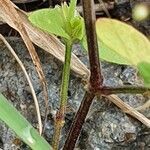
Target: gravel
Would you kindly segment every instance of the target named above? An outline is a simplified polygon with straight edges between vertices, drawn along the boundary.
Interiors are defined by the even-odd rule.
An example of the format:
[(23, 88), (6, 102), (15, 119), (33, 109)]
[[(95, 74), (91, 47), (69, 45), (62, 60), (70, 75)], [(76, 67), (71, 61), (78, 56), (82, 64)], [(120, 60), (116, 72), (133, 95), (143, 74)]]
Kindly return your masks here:
[[(76, 150), (108, 150), (112, 149), (119, 150), (136, 150), (140, 149), (146, 150), (150, 149), (150, 133), (149, 129), (136, 120), (125, 114), (113, 104), (107, 100), (103, 98), (95, 98), (95, 99), (88, 115), (78, 142), (76, 146)], [(37, 121), (34, 104), (29, 86), (22, 71), (17, 63), (5, 46), (1, 45), (0, 48), (0, 90), (17, 109), (31, 122), (34, 127), (37, 127)], [(46, 124), (46, 129), (44, 135), (47, 140), (51, 142), (53, 132), (53, 128), (54, 122), (53, 117), (57, 110), (59, 106), (59, 96), (61, 80), (62, 68), (62, 63), (57, 60), (52, 56), (37, 47), (37, 51), (40, 58), (47, 81), (48, 85), (49, 101), (49, 111), (48, 120)], [(137, 77), (137, 73), (136, 69), (129, 66), (125, 66), (107, 63), (108, 62), (103, 62), (102, 65), (103, 70), (103, 74), (105, 78), (104, 83), (110, 86), (115, 86), (127, 84), (130, 85), (137, 85), (141, 84), (141, 80)], [(23, 43), (20, 39), (14, 38), (10, 38), (8, 40), (22, 61), (26, 68), (32, 81), (36, 93), (39, 101), (40, 108), (42, 115), (42, 119), (44, 119), (44, 112), (45, 108), (42, 89), (40, 82), (30, 57)], [(71, 74), (70, 83), (68, 94), (68, 102), (66, 119), (66, 123), (63, 132), (60, 147), (61, 147), (65, 140), (63, 139), (65, 138), (74, 116), (79, 106), (84, 94), (84, 88), (80, 79)], [(23, 143), (18, 145), (14, 142), (18, 137), (5, 124), (1, 122), (0, 125), (0, 148), (4, 150), (15, 150), (19, 149), (23, 150), (30, 149)], [(122, 99), (129, 104), (134, 107), (141, 105), (145, 102), (145, 98), (141, 95), (118, 94)], [(82, 50), (79, 45), (74, 45), (74, 51), (81, 60), (88, 66), (88, 62), (86, 52)]]

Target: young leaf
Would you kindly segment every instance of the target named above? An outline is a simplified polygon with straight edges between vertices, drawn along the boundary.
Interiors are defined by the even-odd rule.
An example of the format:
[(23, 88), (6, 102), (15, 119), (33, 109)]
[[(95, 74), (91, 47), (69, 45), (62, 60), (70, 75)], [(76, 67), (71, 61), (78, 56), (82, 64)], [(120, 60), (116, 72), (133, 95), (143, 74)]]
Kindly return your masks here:
[(64, 28), (64, 21), (61, 15), (60, 16), (60, 11), (59, 9), (61, 8), (57, 7), (53, 9), (43, 9), (36, 11), (32, 12), (30, 16), (29, 15), (29, 19), (33, 24), (34, 25), (38, 27), (51, 34), (55, 34), (55, 35), (63, 37), (67, 39), (69, 39), (69, 35), (66, 32)]
[(101, 57), (107, 61), (114, 62), (114, 63), (132, 65), (136, 66), (139, 70), (141, 76), (143, 77), (146, 84), (150, 84), (150, 41), (141, 33), (131, 26), (119, 21), (113, 19), (109, 19), (103, 18), (104, 19), (99, 19), (96, 23), (96, 27), (98, 38), (100, 42), (100, 53), (104, 55)]
[(62, 4), (62, 6), (57, 6), (53, 9), (44, 9), (33, 12), (29, 15), (29, 20), (36, 26), (44, 30), (49, 33), (54, 34), (57, 36), (60, 36), (65, 39), (74, 41), (77, 40), (81, 40), (83, 36), (84, 22), (82, 17), (76, 12), (75, 8), (77, 0), (71, 0), (70, 5), (69, 7), (66, 3)]
[(84, 22), (82, 17), (78, 16), (79, 17), (76, 17), (72, 19), (71, 20), (70, 22), (72, 30), (72, 36), (71, 34), (72, 39), (77, 40), (75, 39), (80, 40), (82, 40), (84, 33)]
[(71, 17), (72, 19), (75, 15), (76, 7), (77, 0), (71, 0), (70, 4), (69, 11), (68, 19), (71, 20)]

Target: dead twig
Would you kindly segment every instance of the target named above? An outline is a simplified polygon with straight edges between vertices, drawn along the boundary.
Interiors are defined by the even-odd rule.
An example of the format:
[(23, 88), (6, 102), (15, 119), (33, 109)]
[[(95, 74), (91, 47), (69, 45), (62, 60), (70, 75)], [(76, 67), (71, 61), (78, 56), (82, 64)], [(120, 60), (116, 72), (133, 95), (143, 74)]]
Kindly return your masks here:
[(112, 102), (121, 109), (124, 113), (128, 114), (133, 117), (140, 121), (141, 122), (149, 128), (150, 128), (150, 120), (144, 116), (144, 115), (140, 113), (135, 109), (129, 105), (125, 103), (116, 95), (113, 94), (109, 96), (103, 96), (105, 97)]
[[(31, 41), (25, 28), (23, 22), (21, 18), (17, 12), (14, 7), (14, 5), (10, 0), (6, 0), (4, 1), (0, 1), (0, 17), (8, 24), (20, 33), (21, 36), (29, 52), (35, 66), (37, 72), (39, 76), (41, 82), (43, 86), (43, 88), (45, 99), (45, 103), (47, 109), (48, 106), (48, 102), (47, 85), (46, 81), (41, 65), (40, 60)], [(42, 129), (40, 127), (40, 134), (42, 133)]]
[[(108, 4), (103, 2), (103, 0), (98, 0), (99, 2), (100, 8), (101, 6), (103, 10), (110, 19), (111, 17), (111, 16), (108, 10), (109, 6), (108, 8), (109, 5)], [(114, 4), (114, 3), (113, 2), (113, 4)], [(108, 5), (108, 6), (107, 7), (107, 5)]]
[(29, 84), (31, 91), (33, 97), (36, 110), (38, 121), (39, 127), (39, 131), (41, 134), (42, 128), (42, 124), (40, 111), (38, 102), (34, 89), (29, 76), (23, 64), (13, 49), (3, 36), (0, 34), (0, 39), (1, 39), (8, 49), (12, 54), (20, 66)]
[(12, 0), (12, 2), (20, 4), (21, 2), (21, 4), (34, 2), (38, 0)]
[[(109, 9), (113, 9), (114, 7), (114, 3), (102, 3), (104, 4), (101, 3), (99, 4), (95, 4), (94, 7), (95, 11), (97, 12), (106, 11), (104, 9), (104, 5), (107, 10), (108, 12)], [(81, 12), (82, 14), (83, 10), (82, 6), (77, 6), (77, 10), (80, 14)]]

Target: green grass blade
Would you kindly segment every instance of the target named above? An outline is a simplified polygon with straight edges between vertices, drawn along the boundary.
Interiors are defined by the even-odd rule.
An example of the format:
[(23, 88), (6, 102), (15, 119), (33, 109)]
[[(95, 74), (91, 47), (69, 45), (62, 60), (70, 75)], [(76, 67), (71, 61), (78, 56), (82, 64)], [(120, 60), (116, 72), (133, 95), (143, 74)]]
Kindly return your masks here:
[(0, 93), (0, 119), (6, 123), (11, 129), (13, 129), (16, 134), (29, 146), (34, 150), (51, 150), (52, 148), (43, 137), (42, 138), (39, 134), (25, 118), (11, 105), (4, 96)]

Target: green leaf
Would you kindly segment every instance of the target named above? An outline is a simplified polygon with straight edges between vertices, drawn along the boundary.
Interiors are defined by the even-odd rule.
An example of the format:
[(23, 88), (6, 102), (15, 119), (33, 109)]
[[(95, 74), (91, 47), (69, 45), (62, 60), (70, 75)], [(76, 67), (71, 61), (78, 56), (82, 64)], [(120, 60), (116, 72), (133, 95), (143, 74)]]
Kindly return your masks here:
[(119, 64), (123, 64), (136, 66), (139, 70), (140, 75), (142, 76), (146, 85), (150, 85), (150, 41), (141, 33), (131, 26), (126, 24), (126, 23), (121, 22), (114, 19), (109, 19), (103, 18), (97, 20), (96, 25), (97, 35), (100, 43), (100, 47), (99, 49), (101, 58), (107, 61)]
[(82, 40), (84, 33), (84, 21), (82, 17), (78, 16), (79, 17), (76, 17), (72, 19), (71, 20), (70, 22), (72, 30), (72, 36), (71, 34), (72, 38), (73, 39), (77, 40), (75, 39)]
[[(63, 3), (65, 4), (62, 4), (59, 8), (60, 14), (58, 15), (62, 15), (63, 18), (66, 22), (67, 18), (68, 20), (69, 8), (66, 2)], [(55, 8), (54, 7), (54, 9), (55, 9)]]
[(34, 25), (37, 27), (38, 27), (51, 34), (55, 34), (55, 35), (63, 37), (67, 39), (69, 39), (69, 35), (66, 32), (64, 28), (64, 18), (62, 18), (62, 15), (59, 9), (61, 8), (57, 7), (53, 9), (43, 9), (36, 11), (32, 12), (29, 16), (29, 19), (32, 23)]
[(4, 96), (0, 93), (0, 120), (4, 121), (12, 130), (14, 130), (17, 135), (29, 146), (34, 150), (52, 150), (52, 148), (43, 137), (42, 138), (39, 134), (25, 118), (10, 104)]
[(142, 61), (144, 62), (140, 62), (137, 66), (139, 70), (140, 75), (144, 80), (145, 85), (150, 86), (150, 63), (146, 62)]
[[(106, 60), (106, 61), (119, 64), (130, 65), (130, 64), (126, 58), (124, 58), (119, 54), (114, 51), (111, 50), (111, 49), (101, 42), (98, 41), (98, 45), (100, 50), (99, 52), (99, 56), (101, 59), (102, 60)], [(87, 49), (87, 45), (86, 36), (83, 36), (85, 37), (81, 40), (81, 44), (86, 51)]]
[(54, 35), (62, 37), (68, 40), (72, 40), (73, 42), (77, 40), (81, 40), (83, 37), (84, 22), (82, 17), (76, 12), (76, 4), (77, 0), (71, 0), (70, 5), (69, 7), (66, 3), (62, 4), (62, 6), (57, 6), (53, 9), (43, 9), (33, 12), (29, 15), (29, 19), (32, 23), (34, 25), (38, 27), (51, 34), (56, 34)]
[[(150, 62), (150, 43), (148, 39), (141, 33), (131, 26), (126, 24), (126, 23), (121, 22), (114, 19), (110, 19), (102, 18), (103, 19), (98, 19), (96, 23), (96, 27), (98, 38), (100, 42), (100, 51), (103, 51), (103, 49), (107, 49), (105, 52), (103, 60), (104, 58), (106, 61), (110, 61), (116, 63), (126, 64), (131, 65), (135, 65), (135, 66), (142, 61), (145, 61)], [(117, 58), (121, 57), (119, 58), (121, 59), (117, 59), (117, 62), (114, 58), (114, 55), (111, 55), (109, 54), (111, 53), (110, 51), (117, 55)], [(108, 59), (107, 55), (110, 55)]]
[(104, 44), (102, 43), (104, 42), (98, 42), (98, 44), (101, 49), (101, 51), (99, 51), (99, 56), (100, 54), (101, 59), (106, 60), (109, 62), (120, 64), (126, 65), (124, 64), (129, 65), (130, 65), (129, 61), (125, 58), (119, 54), (114, 51), (113, 51), (108, 47)]
[(74, 17), (76, 12), (75, 13), (76, 9), (76, 6), (77, 0), (71, 0), (69, 7), (69, 11), (68, 18), (70, 20)]

